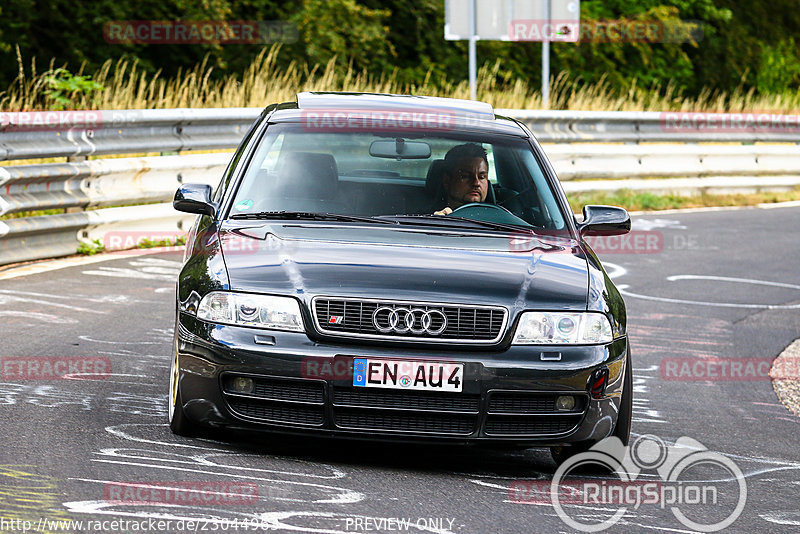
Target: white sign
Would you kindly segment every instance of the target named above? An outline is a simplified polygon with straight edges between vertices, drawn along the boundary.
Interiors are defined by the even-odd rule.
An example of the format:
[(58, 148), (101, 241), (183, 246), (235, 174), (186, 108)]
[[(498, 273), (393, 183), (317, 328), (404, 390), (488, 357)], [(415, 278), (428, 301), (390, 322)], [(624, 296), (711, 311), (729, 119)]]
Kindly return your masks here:
[(469, 12), (471, 3), (475, 1), (476, 15), (476, 36), (478, 40), (577, 42), (579, 38), (580, 10), (580, 0), (445, 0), (445, 40), (470, 40)]

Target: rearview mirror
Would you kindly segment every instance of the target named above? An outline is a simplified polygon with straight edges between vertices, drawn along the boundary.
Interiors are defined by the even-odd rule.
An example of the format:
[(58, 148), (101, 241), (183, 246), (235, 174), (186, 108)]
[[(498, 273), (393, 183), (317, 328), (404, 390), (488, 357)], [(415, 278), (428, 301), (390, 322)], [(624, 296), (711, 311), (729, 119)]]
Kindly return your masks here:
[(407, 141), (401, 137), (391, 141), (385, 140), (373, 141), (370, 146), (370, 155), (374, 157), (400, 159), (428, 159), (431, 155), (431, 150), (430, 145), (424, 142), (416, 141)]
[(626, 210), (619, 207), (600, 205), (588, 205), (583, 208), (584, 221), (578, 224), (579, 231), (583, 235), (620, 235), (628, 233), (631, 227), (631, 222), (630, 217)]
[(173, 202), (174, 209), (183, 212), (204, 215), (214, 216), (216, 212), (216, 205), (211, 201), (212, 187), (206, 184), (183, 184), (176, 192)]

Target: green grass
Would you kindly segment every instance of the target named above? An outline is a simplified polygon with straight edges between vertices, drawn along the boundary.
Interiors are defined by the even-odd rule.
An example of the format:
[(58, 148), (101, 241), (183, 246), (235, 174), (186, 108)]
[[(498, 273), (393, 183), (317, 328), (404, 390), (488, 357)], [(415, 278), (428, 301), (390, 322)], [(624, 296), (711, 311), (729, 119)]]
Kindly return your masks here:
[[(185, 246), (187, 237), (178, 235), (173, 238), (167, 238), (159, 240), (143, 239), (137, 243), (136, 249), (146, 249), (160, 247), (174, 247)], [(88, 242), (81, 242), (78, 247), (76, 253), (82, 255), (94, 255), (99, 253), (106, 252), (105, 244), (99, 239), (95, 239)]]
[(766, 192), (750, 194), (740, 194), (722, 195), (704, 194), (692, 196), (668, 195), (660, 195), (649, 193), (635, 192), (630, 190), (622, 189), (612, 193), (596, 192), (568, 194), (568, 199), (574, 212), (579, 213), (584, 205), (591, 204), (602, 204), (619, 206), (631, 211), (656, 211), (660, 210), (703, 207), (734, 206), (751, 206), (764, 203), (773, 203), (800, 200), (800, 188), (796, 188), (792, 191), (784, 192)]
[(0, 216), (0, 220), (6, 220), (20, 218), (37, 216), (46, 215), (53, 215), (66, 213), (64, 209), (48, 209), (46, 210), (27, 211), (21, 212), (13, 213)]
[(89, 255), (89, 256), (104, 252), (106, 248), (100, 239), (95, 239), (90, 242), (81, 242), (77, 249), (77, 254), (84, 255)]
[[(163, 79), (157, 74), (147, 74), (130, 60), (108, 61), (96, 72), (84, 73), (82, 67), (75, 75), (87, 77), (88, 88), (61, 94), (57, 100), (52, 97), (52, 79), (59, 70), (52, 63), (46, 71), (37, 73), (34, 59), (28, 76), (20, 61), (20, 76), (4, 91), (0, 91), (0, 109), (9, 111), (53, 109), (59, 107), (70, 109), (143, 109), (189, 107), (263, 107), (270, 103), (294, 100), (296, 93), (302, 91), (344, 91), (397, 93), (464, 98), (470, 98), (467, 80), (447, 81), (434, 85), (428, 82), (431, 76), (422, 77), (418, 83), (401, 83), (392, 71), (377, 77), (356, 71), (335, 59), (324, 65), (309, 66), (293, 63), (286, 67), (279, 67), (276, 61), (279, 45), (263, 50), (242, 73), (218, 80), (211, 78), (212, 67), (203, 62), (173, 78)], [(558, 74), (552, 80), (550, 109), (612, 111), (688, 111), (737, 112), (746, 110), (792, 113), (800, 112), (800, 92), (762, 95), (749, 91), (720, 92), (708, 89), (693, 98), (687, 98), (671, 85), (642, 87), (634, 80), (626, 91), (616, 91), (603, 81), (592, 85)], [(482, 67), (478, 72), (477, 98), (499, 108), (524, 109), (542, 109), (540, 88), (526, 79), (517, 79), (512, 82), (497, 83), (502, 65), (496, 63)]]
[(142, 249), (161, 247), (170, 247), (185, 246), (186, 242), (186, 236), (175, 236), (175, 238), (169, 238), (158, 240), (143, 239), (138, 243), (137, 248)]

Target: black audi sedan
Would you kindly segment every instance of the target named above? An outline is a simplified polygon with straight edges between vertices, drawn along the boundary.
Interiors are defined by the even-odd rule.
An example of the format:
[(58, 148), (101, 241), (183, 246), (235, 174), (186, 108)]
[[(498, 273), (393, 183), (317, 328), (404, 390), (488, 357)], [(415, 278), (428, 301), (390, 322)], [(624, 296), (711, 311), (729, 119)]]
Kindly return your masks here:
[(575, 219), (555, 173), (533, 133), (521, 122), (496, 115), (489, 104), (440, 98), (352, 93), (299, 93), (296, 101), (268, 106), (242, 140), (216, 190), (205, 184), (184, 184), (174, 196), (176, 210), (200, 215), (191, 231), (177, 285), (176, 320), (169, 397), (169, 423), (174, 434), (189, 435), (213, 428), (371, 439), (454, 442), (519, 447), (550, 447), (557, 462), (613, 434), (628, 444), (632, 406), (632, 373), (624, 301), (583, 237), (626, 233), (631, 219), (622, 208), (586, 205), (581, 222)]

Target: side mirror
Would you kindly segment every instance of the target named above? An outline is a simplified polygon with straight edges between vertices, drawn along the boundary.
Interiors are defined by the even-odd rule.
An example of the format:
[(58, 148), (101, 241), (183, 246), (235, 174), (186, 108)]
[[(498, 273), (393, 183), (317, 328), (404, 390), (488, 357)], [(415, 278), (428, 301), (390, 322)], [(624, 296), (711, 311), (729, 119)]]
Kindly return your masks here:
[(626, 210), (618, 207), (601, 205), (588, 205), (583, 208), (584, 221), (578, 224), (579, 231), (583, 235), (620, 235), (628, 233), (631, 228), (631, 222), (630, 217)]
[(176, 192), (173, 202), (174, 209), (183, 212), (204, 215), (214, 216), (216, 212), (216, 205), (211, 201), (212, 187), (206, 184), (183, 184)]

